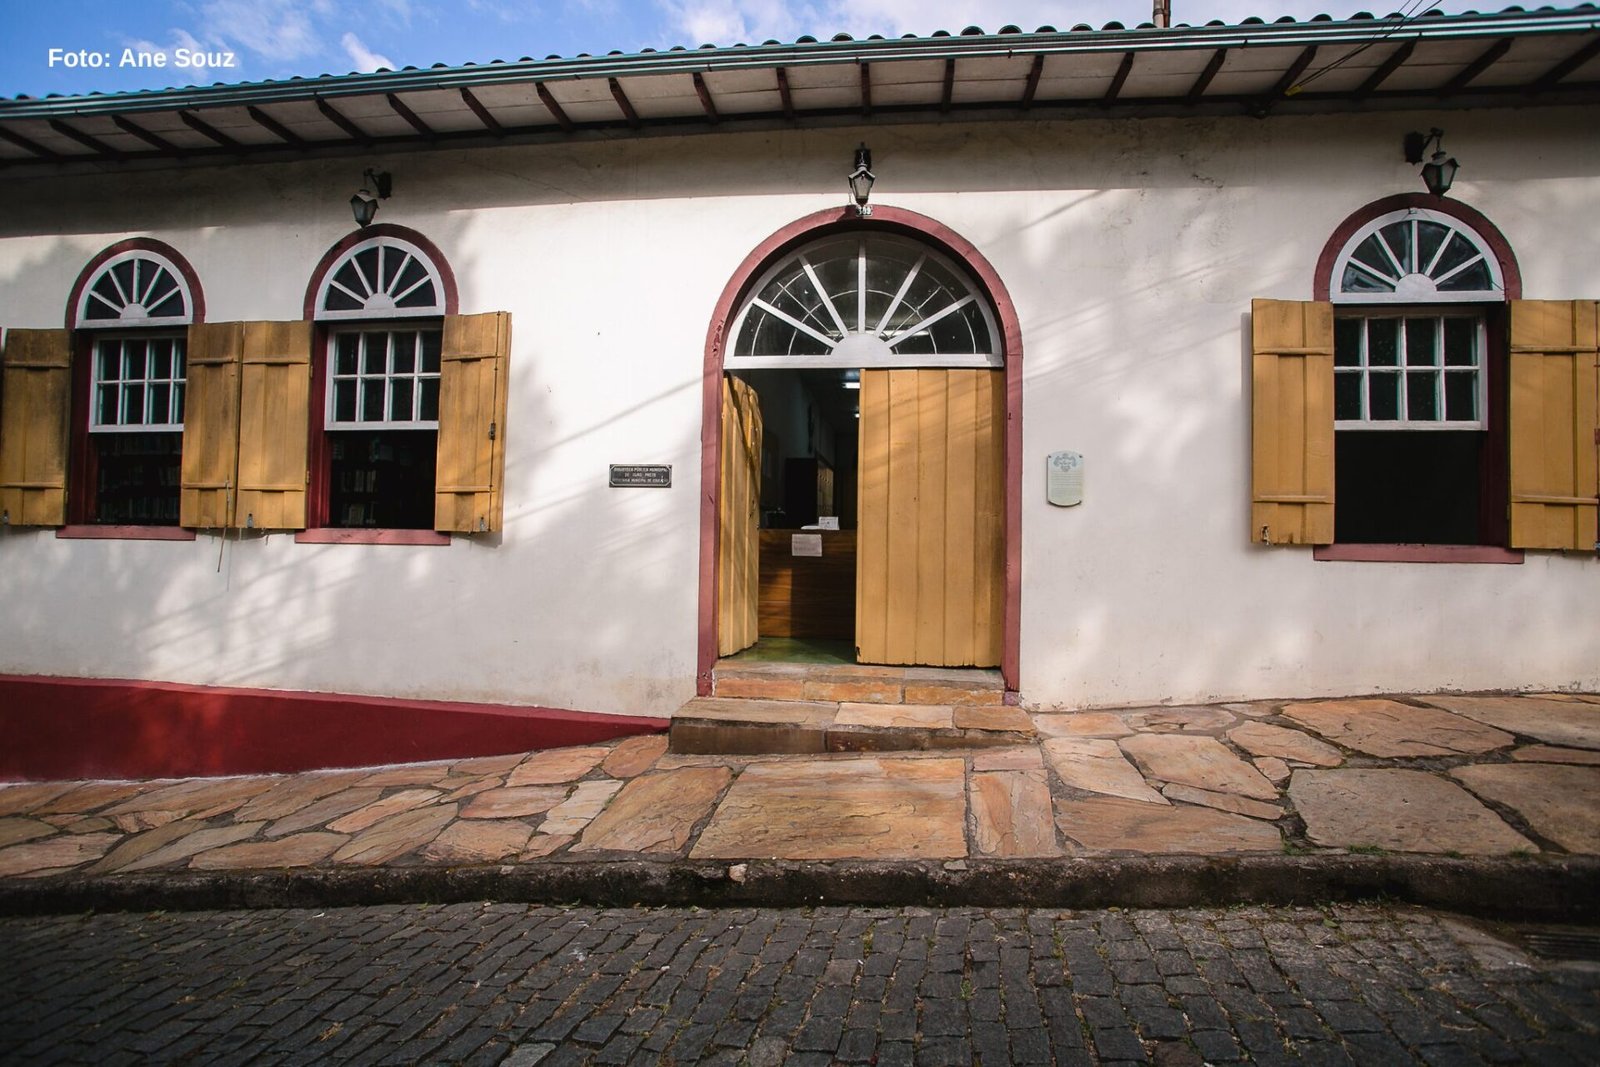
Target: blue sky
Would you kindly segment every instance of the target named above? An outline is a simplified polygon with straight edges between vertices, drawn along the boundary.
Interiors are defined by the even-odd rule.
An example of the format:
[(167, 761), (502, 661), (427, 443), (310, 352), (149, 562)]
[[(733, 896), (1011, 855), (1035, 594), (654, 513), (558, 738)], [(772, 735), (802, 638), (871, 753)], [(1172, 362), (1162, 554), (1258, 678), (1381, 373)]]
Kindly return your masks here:
[[(0, 97), (113, 91), (281, 78), (411, 65), (422, 66), (557, 55), (777, 40), (789, 42), (801, 35), (929, 33), (975, 25), (991, 31), (1011, 22), (1029, 30), (1047, 24), (1064, 28), (1080, 22), (1098, 26), (1113, 20), (1133, 25), (1149, 19), (1149, 0), (556, 0), (73, 0), (0, 0)], [(1326, 0), (1173, 0), (1175, 21), (1199, 23), (1218, 18), (1234, 23), (1248, 16), (1308, 18), (1323, 11), (1340, 18), (1363, 8), (1360, 0), (1334, 5)], [(190, 57), (232, 52), (234, 66), (224, 69), (197, 67)], [(1443, 11), (1496, 10), (1500, 4), (1441, 0)], [(125, 57), (164, 56), (166, 67), (125, 65)], [(1364, 6), (1382, 13), (1425, 0), (1393, 0)], [(82, 53), (102, 65), (71, 64)]]

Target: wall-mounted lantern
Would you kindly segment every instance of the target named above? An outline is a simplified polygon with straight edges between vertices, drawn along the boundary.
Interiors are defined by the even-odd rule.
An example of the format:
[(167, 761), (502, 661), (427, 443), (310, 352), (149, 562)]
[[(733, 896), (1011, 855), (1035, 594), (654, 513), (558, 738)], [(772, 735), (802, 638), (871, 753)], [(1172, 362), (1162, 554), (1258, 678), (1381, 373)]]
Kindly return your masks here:
[(854, 167), (848, 177), (850, 191), (859, 217), (871, 216), (871, 208), (868, 201), (875, 177), (871, 170), (871, 152), (863, 142), (856, 150)]
[(392, 175), (388, 172), (375, 172), (369, 168), (364, 172), (365, 186), (350, 198), (351, 209), (358, 226), (365, 228), (372, 222), (379, 208), (378, 200), (390, 198), (392, 190)]
[(1404, 138), (1404, 149), (1406, 161), (1413, 164), (1422, 163), (1428, 147), (1431, 143), (1435, 149), (1429, 161), (1422, 166), (1421, 172), (1424, 183), (1429, 193), (1442, 197), (1449, 192), (1459, 168), (1457, 161), (1452, 157), (1447, 157), (1442, 148), (1442, 129), (1434, 128), (1425, 134), (1421, 132), (1410, 132)]

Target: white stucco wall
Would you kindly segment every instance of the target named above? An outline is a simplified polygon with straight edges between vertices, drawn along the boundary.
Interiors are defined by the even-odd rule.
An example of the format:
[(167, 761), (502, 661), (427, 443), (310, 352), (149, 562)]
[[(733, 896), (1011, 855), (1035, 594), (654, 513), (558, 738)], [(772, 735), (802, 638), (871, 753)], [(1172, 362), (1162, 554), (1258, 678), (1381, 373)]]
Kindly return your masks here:
[[(504, 534), (437, 547), (297, 545), (290, 535), (171, 542), (63, 540), (46, 531), (0, 531), (0, 672), (121, 677), (668, 714), (694, 692), (699, 524), (700, 382), (705, 331), (721, 288), (748, 250), (787, 222), (843, 201), (843, 171), (857, 140), (872, 144), (879, 181), (873, 198), (932, 216), (972, 241), (996, 267), (1018, 309), (1025, 344), (1021, 692), (1029, 705), (1064, 706), (1458, 688), (1600, 686), (1600, 562), (1535, 552), (1520, 566), (1313, 562), (1309, 549), (1249, 545), (1248, 307), (1252, 296), (1309, 299), (1314, 261), (1335, 225), (1369, 200), (1421, 187), (1398, 151), (1404, 131), (1443, 123), (1462, 170), (1453, 195), (1492, 218), (1519, 254), (1527, 297), (1600, 296), (1600, 266), (1588, 221), (1600, 214), (1600, 111), (1579, 108), (1320, 118), (962, 123), (689, 136), (73, 178), (0, 178), (0, 325), (59, 327), (69, 286), (92, 254), (127, 235), (153, 235), (186, 254), (202, 278), (209, 320), (298, 318), (313, 265), (351, 227), (346, 200), (368, 164), (393, 171), (396, 191), (378, 218), (426, 233), (455, 267), (463, 311), (513, 312)], [(1067, 447), (1088, 457), (1086, 504), (1063, 511), (1045, 503), (1043, 456)], [(611, 462), (672, 463), (671, 490), (608, 490)]]

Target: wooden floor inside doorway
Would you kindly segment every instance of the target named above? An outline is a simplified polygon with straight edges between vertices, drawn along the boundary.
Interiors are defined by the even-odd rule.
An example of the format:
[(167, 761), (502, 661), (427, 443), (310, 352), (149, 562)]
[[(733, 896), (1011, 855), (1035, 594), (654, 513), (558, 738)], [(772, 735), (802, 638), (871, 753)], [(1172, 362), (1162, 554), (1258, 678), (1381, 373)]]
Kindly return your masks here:
[(789, 663), (855, 665), (855, 648), (850, 640), (813, 637), (762, 637), (754, 645), (719, 661), (719, 668), (730, 665), (742, 666), (757, 663)]

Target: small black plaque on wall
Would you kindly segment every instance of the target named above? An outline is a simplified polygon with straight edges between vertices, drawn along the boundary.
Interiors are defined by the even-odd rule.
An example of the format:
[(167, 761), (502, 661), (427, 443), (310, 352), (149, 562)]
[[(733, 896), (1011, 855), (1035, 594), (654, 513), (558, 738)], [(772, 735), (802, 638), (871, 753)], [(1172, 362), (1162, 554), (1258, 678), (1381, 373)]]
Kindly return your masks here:
[(609, 468), (609, 487), (654, 487), (661, 488), (672, 487), (672, 465), (636, 464), (612, 464)]

